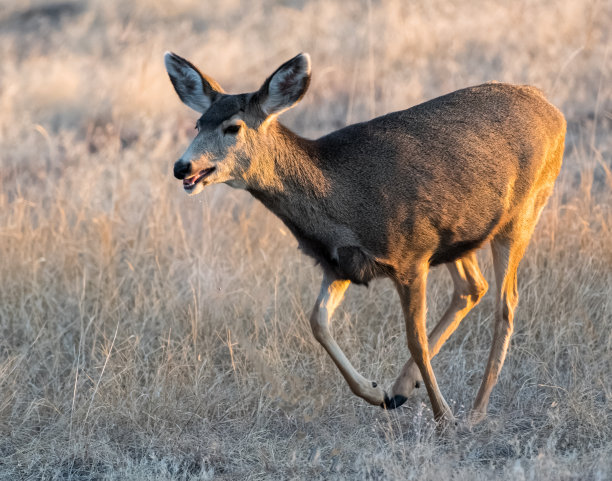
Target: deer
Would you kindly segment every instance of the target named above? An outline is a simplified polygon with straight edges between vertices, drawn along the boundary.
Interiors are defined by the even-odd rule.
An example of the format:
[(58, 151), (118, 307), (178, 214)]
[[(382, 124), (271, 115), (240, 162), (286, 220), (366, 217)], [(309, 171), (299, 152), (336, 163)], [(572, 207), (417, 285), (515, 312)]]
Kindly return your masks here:
[[(453, 426), (458, 424), (437, 383), (430, 361), (489, 288), (479, 266), (476, 251), (489, 242), (496, 286), (493, 338), (481, 385), (465, 422), (471, 427), (485, 419), (490, 395), (497, 381), (508, 350), (518, 299), (517, 270), (539, 217), (551, 193), (562, 164), (566, 124), (563, 114), (536, 87), (491, 82), (458, 90), (409, 108), (345, 127), (313, 140), (300, 136), (278, 121), (278, 116), (302, 100), (311, 82), (311, 56), (303, 52), (279, 66), (254, 93), (227, 94), (215, 80), (199, 71), (191, 62), (169, 51), (164, 56), (166, 70), (181, 101), (200, 114), (196, 127), (198, 132), (184, 154), (174, 163), (173, 172), (189, 196), (199, 194), (205, 186), (222, 183), (249, 192), (285, 224), (298, 241), (299, 248), (318, 263), (324, 276), (310, 319), (312, 333), (338, 368), (353, 393), (373, 405), (390, 410), (403, 405), (417, 387), (424, 383), (437, 426)], [(399, 294), (410, 356), (389, 392), (357, 372), (329, 330), (332, 317), (350, 284), (365, 285), (377, 278), (390, 278)], [(442, 264), (448, 268), (454, 287), (450, 305), (428, 336), (426, 324), (426, 284), (429, 269)]]

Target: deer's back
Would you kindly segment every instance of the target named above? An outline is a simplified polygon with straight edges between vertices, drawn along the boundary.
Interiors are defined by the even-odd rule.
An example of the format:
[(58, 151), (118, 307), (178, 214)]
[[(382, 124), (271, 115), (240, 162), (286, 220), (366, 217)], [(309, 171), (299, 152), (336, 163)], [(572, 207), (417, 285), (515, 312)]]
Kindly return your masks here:
[(354, 232), (364, 250), (383, 262), (395, 265), (401, 257), (430, 251), (432, 264), (447, 262), (487, 240), (502, 226), (513, 218), (535, 191), (551, 187), (560, 169), (561, 155), (552, 155), (562, 149), (566, 124), (561, 113), (535, 88), (497, 83), (489, 83), (454, 92), (408, 109), (340, 129), (316, 141), (320, 166), (330, 183), (329, 195), (324, 199), (325, 210), (330, 219)]

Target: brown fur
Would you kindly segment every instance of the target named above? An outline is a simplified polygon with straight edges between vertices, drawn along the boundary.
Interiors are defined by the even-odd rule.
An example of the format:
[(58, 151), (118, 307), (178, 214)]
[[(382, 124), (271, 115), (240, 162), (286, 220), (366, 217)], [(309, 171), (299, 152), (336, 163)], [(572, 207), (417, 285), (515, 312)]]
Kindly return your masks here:
[[(245, 188), (281, 219), (297, 238), (302, 249), (321, 264), (326, 276), (313, 317), (313, 330), (347, 379), (352, 390), (370, 402), (398, 406), (412, 389), (408, 384), (424, 379), (437, 418), (452, 418), (436, 384), (429, 361), (452, 330), (486, 290), (486, 281), (481, 278), (473, 251), (488, 241), (510, 246), (499, 259), (499, 322), (510, 328), (499, 328), (487, 371), (489, 378), (474, 408), (483, 409), (501, 366), (512, 327), (512, 313), (518, 296), (506, 278), (515, 278), (516, 267), (561, 167), (565, 130), (564, 117), (535, 87), (490, 83), (459, 90), (413, 107), (341, 129), (313, 141), (298, 136), (278, 122), (275, 115), (266, 115), (272, 99), (277, 99), (273, 111), (281, 111), (294, 105), (305, 93), (310, 77), (309, 58), (301, 55), (285, 63), (255, 93), (236, 96), (215, 93), (199, 124), (206, 127), (189, 149), (189, 158), (178, 160), (177, 165), (189, 167), (191, 174), (210, 165), (218, 166), (218, 178), (212, 177), (208, 183), (223, 182)], [(365, 284), (380, 276), (391, 277), (397, 284), (405, 314), (409, 347), (418, 368), (408, 362), (394, 388), (394, 402), (373, 382), (372, 387), (354, 370), (324, 326), (347, 286), (343, 281)], [(428, 267), (449, 262), (459, 299), (467, 295), (472, 300), (455, 301), (439, 325), (431, 355), (424, 332), (425, 281)], [(219, 137), (218, 126), (233, 115), (244, 125), (236, 138)], [(280, 70), (283, 77), (273, 83), (284, 91), (269, 92), (271, 83)], [(325, 303), (334, 298), (333, 308)], [(181, 82), (172, 76), (175, 86)]]

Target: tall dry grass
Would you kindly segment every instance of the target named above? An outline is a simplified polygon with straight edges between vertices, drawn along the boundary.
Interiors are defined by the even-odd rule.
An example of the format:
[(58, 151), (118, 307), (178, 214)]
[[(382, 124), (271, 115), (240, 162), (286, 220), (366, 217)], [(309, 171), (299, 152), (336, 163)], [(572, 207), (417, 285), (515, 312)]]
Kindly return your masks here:
[[(0, 479), (406, 479), (433, 480), (550, 479), (603, 480), (612, 478), (612, 62), (611, 40), (612, 4), (608, 1), (446, 2), (362, 1), (358, 2), (302, 1), (132, 1), (51, 2), (4, 0), (0, 14)], [(436, 436), (423, 392), (399, 410), (385, 413), (352, 396), (338, 372), (310, 334), (307, 320), (320, 280), (319, 270), (295, 250), (296, 243), (280, 222), (245, 194), (220, 185), (191, 200), (171, 176), (171, 165), (190, 141), (195, 115), (179, 103), (163, 70), (162, 53), (169, 49), (194, 60), (231, 92), (254, 90), (277, 65), (301, 50), (312, 53), (315, 78), (302, 105), (284, 116), (285, 122), (306, 136), (316, 136), (355, 121), (402, 108), (455, 89), (491, 79), (538, 85), (566, 115), (569, 127), (563, 171), (520, 268), (520, 305), (509, 356), (492, 398), (489, 418), (468, 437), (450, 441)], [(381, 280), (368, 289), (353, 287), (333, 321), (334, 335), (365, 376), (390, 384), (408, 356), (398, 300), (390, 283)], [(483, 372), (491, 336), (493, 296), (489, 293), (433, 361), (443, 391), (459, 417), (470, 406)], [(429, 284), (429, 320), (436, 321), (450, 299), (451, 283), (443, 269), (433, 271)], [(492, 281), (489, 252), (481, 253), (486, 276)]]

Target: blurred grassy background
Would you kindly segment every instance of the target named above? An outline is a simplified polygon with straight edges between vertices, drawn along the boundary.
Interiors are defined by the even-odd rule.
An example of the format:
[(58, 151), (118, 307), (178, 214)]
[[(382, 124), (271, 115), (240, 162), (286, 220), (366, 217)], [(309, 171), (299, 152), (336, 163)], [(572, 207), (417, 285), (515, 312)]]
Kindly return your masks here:
[[(516, 2), (456, 1), (194, 1), (3, 1), (0, 9), (0, 479), (480, 479), (610, 479), (612, 475), (612, 69), (610, 1), (535, 0)], [(295, 249), (296, 243), (279, 221), (245, 193), (219, 185), (189, 199), (171, 173), (172, 165), (191, 140), (196, 115), (179, 102), (163, 69), (162, 54), (168, 49), (190, 59), (231, 93), (255, 90), (280, 63), (303, 50), (313, 55), (313, 82), (301, 105), (282, 117), (287, 124), (309, 138), (473, 84), (489, 80), (536, 84), (565, 113), (568, 123), (564, 168), (520, 268), (520, 303), (508, 359), (491, 399), (490, 416), (469, 438), (447, 441), (436, 436), (424, 392), (389, 414), (353, 397), (328, 357), (311, 336), (307, 319), (320, 283), (320, 271)], [(333, 322), (335, 335), (359, 371), (389, 386), (408, 356), (399, 304), (391, 284), (381, 280), (367, 289), (353, 286)], [(459, 416), (469, 407), (479, 384), (490, 345), (493, 300), (490, 292), (433, 361), (442, 390)], [(444, 269), (436, 269), (429, 280), (429, 320), (437, 321), (450, 297), (451, 283)], [(492, 282), (489, 250), (480, 254), (486, 277)]]

